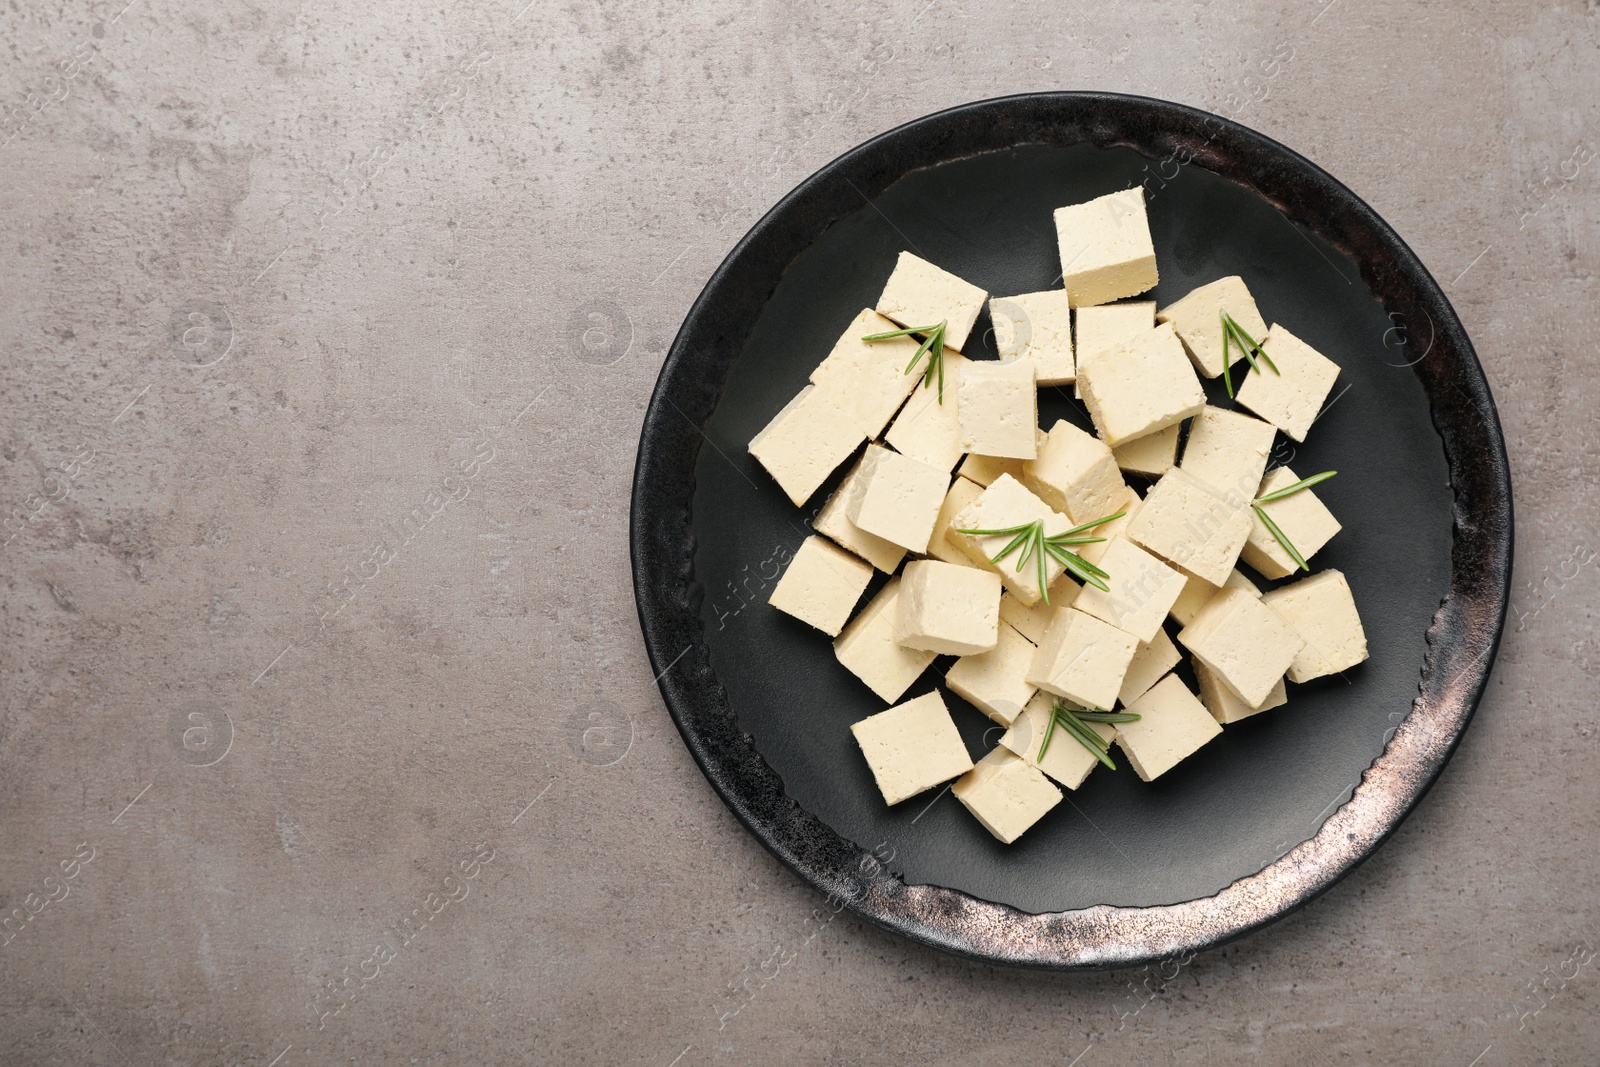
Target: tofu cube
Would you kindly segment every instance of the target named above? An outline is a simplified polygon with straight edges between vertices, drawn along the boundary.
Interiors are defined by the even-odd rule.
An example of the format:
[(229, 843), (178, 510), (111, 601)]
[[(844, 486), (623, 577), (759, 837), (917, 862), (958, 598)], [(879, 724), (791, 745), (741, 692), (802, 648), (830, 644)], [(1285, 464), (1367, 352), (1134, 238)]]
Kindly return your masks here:
[(1050, 290), (1002, 298), (991, 298), (989, 305), (997, 349), (1002, 361), (1024, 360), (1034, 365), (1036, 383), (1042, 387), (1072, 383), (1075, 375), (1070, 301), (1065, 290)]
[[(1040, 693), (1027, 703), (1001, 739), (1000, 744), (1066, 788), (1076, 790), (1099, 761), (1083, 745), (1058, 728), (1054, 733), (1041, 761), (1039, 755), (1057, 697), (1053, 694)], [(1109, 744), (1114, 740), (1116, 728), (1110, 724), (1086, 723), (1087, 727)]]
[(1035, 459), (1023, 463), (1022, 482), (1036, 495), (1053, 509), (1066, 515), (1076, 525), (1115, 513), (1126, 498), (1128, 490), (1110, 446), (1063, 419), (1053, 425)]
[(1232, 491), (1246, 498), (1252, 497), (1266, 467), (1277, 431), (1271, 424), (1239, 412), (1208, 406), (1191, 421), (1189, 436), (1179, 468), (1220, 492)]
[(1113, 448), (1168, 427), (1200, 412), (1206, 404), (1202, 386), (1170, 325), (1162, 325), (1117, 345), (1080, 369), (1078, 381), (1086, 406), (1102, 439)]
[(998, 639), (999, 611), (1002, 583), (997, 573), (933, 560), (919, 560), (908, 563), (903, 570), (898, 605), (899, 642), (904, 646), (944, 654), (966, 656), (994, 649)]
[[(974, 453), (968, 455), (957, 470), (958, 474), (985, 487), (989, 486), (1003, 474), (1008, 474), (1017, 481), (1022, 481), (1022, 466), (1025, 461), (1019, 458), (988, 456)], [(1035, 436), (1036, 452), (1043, 447), (1046, 437), (1045, 431), (1038, 429)]]
[(832, 636), (837, 636), (853, 612), (873, 573), (872, 566), (831, 543), (823, 537), (812, 535), (803, 542), (774, 589), (768, 601), (772, 606)]
[(1227, 580), (1250, 533), (1251, 517), (1248, 495), (1218, 492), (1179, 468), (1168, 472), (1151, 488), (1126, 534), (1131, 540), (1191, 573), (1219, 587)]
[(1011, 844), (1062, 800), (1062, 793), (1037, 769), (1001, 746), (984, 756), (975, 767), (956, 782), (951, 791), (984, 827), (1002, 843)]
[(958, 387), (957, 414), (960, 446), (963, 451), (1025, 460), (1034, 458), (1037, 452), (1037, 393), (1032, 362), (969, 361), (963, 369)]
[(958, 353), (949, 352), (944, 356), (945, 384), (941, 403), (938, 385), (913, 391), (894, 419), (884, 439), (896, 451), (947, 472), (953, 470), (965, 452), (960, 441), (957, 415), (958, 389), (963, 369), (970, 362)]
[(1251, 706), (1260, 707), (1303, 649), (1305, 642), (1285, 620), (1261, 599), (1241, 590), (1223, 588), (1181, 632), (1177, 639), (1202, 663), (1222, 679)]
[(1134, 636), (1072, 607), (1064, 607), (1056, 613), (1042, 643), (1036, 649), (1026, 677), (1027, 682), (1083, 707), (1109, 709), (1114, 706), (1139, 641)]
[(1287, 703), (1286, 686), (1282, 678), (1275, 684), (1264, 703), (1258, 707), (1253, 707), (1200, 661), (1192, 660), (1200, 691), (1201, 700), (1208, 711), (1220, 725), (1239, 721), (1259, 713)]
[(845, 627), (833, 644), (836, 658), (881, 698), (890, 703), (896, 702), (936, 658), (936, 653), (904, 647), (898, 640), (898, 597), (901, 578), (891, 579)]
[(1182, 657), (1177, 647), (1164, 630), (1158, 629), (1152, 641), (1140, 643), (1135, 652), (1118, 694), (1118, 699), (1125, 707), (1140, 697), (1180, 662)]
[(1135, 489), (1127, 486), (1126, 495), (1110, 514), (1122, 513), (1120, 517), (1084, 533), (1106, 539), (1100, 542), (1075, 547), (1081, 558), (1097, 565), (1101, 563), (1112, 539), (1119, 535), (1124, 535), (1142, 506), (1143, 500)]
[[(1221, 315), (1224, 311), (1255, 341), (1261, 342), (1267, 332), (1267, 328), (1243, 279), (1238, 276), (1229, 276), (1201, 286), (1156, 314), (1158, 322), (1171, 322), (1198, 372), (1209, 378), (1221, 376), (1223, 369), (1223, 331)], [(1228, 346), (1228, 362), (1232, 363), (1245, 357), (1242, 350), (1230, 342)]]
[(920, 552), (927, 547), (950, 481), (949, 473), (872, 443), (864, 455), (859, 475), (845, 504), (846, 515), (858, 528), (908, 550)]
[(963, 477), (956, 477), (948, 489), (926, 551), (927, 555), (945, 562), (970, 567), (981, 567), (952, 543), (946, 535), (952, 522), (959, 513), (977, 500), (983, 491), (983, 487)]
[(779, 412), (750, 442), (748, 450), (771, 475), (796, 506), (803, 505), (841, 464), (850, 457), (866, 436), (857, 418), (829, 393), (809, 384)]
[[(1186, 572), (1186, 584), (1183, 592), (1169, 611), (1170, 617), (1181, 626), (1188, 625), (1222, 588)], [(1235, 568), (1224, 582), (1224, 587), (1242, 589), (1256, 596), (1260, 595), (1260, 590)]]
[(852, 724), (852, 732), (863, 753), (886, 803), (891, 806), (970, 771), (974, 766), (959, 733), (940, 694), (936, 690)]
[(1038, 557), (1033, 553), (1023, 562), (1020, 548), (996, 564), (990, 561), (1014, 539), (1012, 534), (986, 535), (963, 533), (962, 530), (992, 530), (1007, 529), (1040, 520), (1045, 537), (1061, 533), (1072, 526), (1068, 519), (1051, 508), (1009, 475), (1002, 475), (980, 495), (974, 503), (958, 514), (946, 535), (948, 540), (982, 566), (999, 573), (1006, 588), (1025, 605), (1035, 604), (1063, 570), (1063, 565), (1046, 552), (1044, 562), (1044, 589), (1040, 587)]
[(1098, 565), (1109, 574), (1105, 580), (1110, 589), (1106, 592), (1091, 584), (1084, 584), (1071, 605), (1077, 609), (1127, 632), (1142, 642), (1154, 641), (1169, 611), (1186, 584), (1184, 575), (1123, 536), (1119, 535), (1110, 540)]
[(1142, 185), (1081, 203), (1060, 208), (1054, 212), (1064, 287), (1074, 308), (1104, 303), (1145, 292), (1160, 280), (1145, 208)]
[(1271, 591), (1261, 597), (1262, 603), (1275, 611), (1305, 643), (1288, 668), (1288, 680), (1300, 683), (1346, 670), (1366, 660), (1369, 656), (1364, 630), (1347, 580), (1341, 571), (1331, 569)]
[(1141, 715), (1138, 721), (1119, 724), (1116, 741), (1141, 779), (1147, 782), (1154, 780), (1221, 733), (1221, 728), (1195, 696), (1176, 675), (1169, 674), (1129, 706), (1127, 711)]
[(916, 339), (904, 336), (872, 342), (862, 340), (864, 336), (896, 330), (897, 325), (868, 308), (858, 314), (838, 340), (829, 354), (810, 375), (810, 381), (831, 396), (858, 419), (859, 427), (866, 438), (876, 438), (921, 379), (918, 371), (906, 372), (906, 367), (920, 345)]
[[(1100, 355), (1123, 341), (1147, 332), (1155, 326), (1156, 303), (1152, 301), (1137, 301), (1076, 308), (1075, 313), (1075, 369), (1079, 372)], [(1075, 396), (1082, 392), (1075, 388)]]
[(1127, 442), (1112, 451), (1117, 465), (1124, 471), (1155, 477), (1163, 475), (1175, 465), (1181, 423)]
[(1277, 368), (1277, 374), (1263, 363), (1260, 371), (1249, 371), (1237, 391), (1237, 401), (1298, 442), (1302, 441), (1317, 417), (1339, 373), (1339, 366), (1275, 323), (1261, 343)]
[(1041, 642), (1056, 612), (1071, 604), (1081, 587), (1067, 572), (1063, 571), (1050, 586), (1050, 601), (1040, 600), (1032, 605), (1026, 605), (1008, 592), (1001, 597), (1000, 614), (1001, 621), (1010, 625), (1035, 646)]
[(961, 657), (952, 666), (944, 678), (948, 687), (1001, 725), (1010, 725), (1022, 708), (1035, 694), (1037, 688), (1024, 680), (1034, 653), (1034, 645), (1008, 624), (1000, 622), (997, 643), (991, 651)]
[[(1341, 525), (1311, 489), (1307, 488), (1285, 497), (1259, 505), (1307, 561), (1341, 530)], [(1252, 509), (1252, 530), (1241, 554), (1243, 561), (1269, 580), (1286, 577), (1298, 570), (1298, 565)], [(1298, 482), (1300, 478), (1288, 467), (1279, 467), (1268, 473), (1260, 485), (1258, 497)]]
[(860, 529), (847, 516), (846, 507), (851, 497), (858, 491), (865, 462), (864, 456), (853, 467), (813, 520), (813, 529), (872, 564), (875, 568), (886, 573), (893, 573), (906, 554), (904, 548)]
[(964, 347), (974, 323), (983, 307), (987, 292), (909, 252), (901, 252), (894, 269), (877, 302), (876, 310), (905, 329), (945, 323), (944, 347), (959, 351)]

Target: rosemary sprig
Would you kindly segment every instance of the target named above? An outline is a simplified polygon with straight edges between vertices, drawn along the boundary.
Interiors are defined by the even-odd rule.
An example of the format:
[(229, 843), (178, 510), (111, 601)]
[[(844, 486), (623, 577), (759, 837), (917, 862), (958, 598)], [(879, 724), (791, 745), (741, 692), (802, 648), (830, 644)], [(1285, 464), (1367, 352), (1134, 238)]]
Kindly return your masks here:
[(1109, 748), (1105, 740), (1088, 727), (1086, 723), (1122, 723), (1138, 721), (1141, 716), (1135, 713), (1112, 713), (1099, 708), (1083, 711), (1074, 711), (1068, 708), (1059, 700), (1054, 700), (1042, 742), (1035, 762), (1042, 762), (1047, 752), (1055, 730), (1058, 725), (1103, 764), (1114, 771), (1115, 765), (1109, 756)]
[(1106, 538), (1075, 536), (1120, 517), (1126, 512), (1119, 512), (1075, 527), (1058, 534), (1047, 536), (1043, 533), (1043, 519), (1007, 528), (987, 529), (956, 529), (957, 533), (975, 536), (1011, 536), (1012, 540), (989, 561), (997, 565), (1012, 553), (1021, 550), (1015, 566), (1019, 574), (1031, 555), (1036, 559), (1042, 601), (1049, 606), (1046, 557), (1053, 558), (1082, 581), (1108, 592), (1107, 572), (1067, 548), (1071, 546), (1104, 542)]
[(923, 388), (929, 387), (937, 376), (938, 384), (938, 401), (942, 406), (944, 386), (944, 371), (943, 367), (944, 337), (947, 324), (947, 319), (935, 325), (914, 327), (868, 335), (861, 339), (866, 342), (870, 342), (917, 334), (926, 335), (903, 373), (909, 374), (925, 354), (929, 354), (929, 360), (923, 375)]
[(1260, 367), (1256, 360), (1256, 355), (1265, 361), (1275, 374), (1282, 374), (1262, 345), (1249, 335), (1226, 310), (1221, 310), (1220, 314), (1223, 331), (1223, 374), (1225, 387), (1230, 398), (1236, 396), (1231, 379), (1231, 361), (1229, 357), (1229, 341), (1239, 347), (1243, 355), (1257, 373), (1261, 373)]
[(1252, 504), (1255, 513), (1268, 530), (1295, 562), (1301, 570), (1309, 572), (1308, 564), (1283, 531), (1260, 505), (1269, 502), (1282, 499), (1334, 477), (1338, 472), (1330, 470), (1305, 478), (1260, 497)]

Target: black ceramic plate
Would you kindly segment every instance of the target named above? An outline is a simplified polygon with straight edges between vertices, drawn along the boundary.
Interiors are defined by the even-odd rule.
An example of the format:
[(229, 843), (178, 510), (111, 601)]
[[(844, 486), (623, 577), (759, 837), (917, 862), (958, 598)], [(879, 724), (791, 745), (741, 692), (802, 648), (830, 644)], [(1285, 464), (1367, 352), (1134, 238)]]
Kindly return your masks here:
[[(1494, 405), (1472, 347), (1439, 287), (1396, 234), (1346, 187), (1294, 152), (1241, 126), (1177, 104), (1101, 93), (1027, 95), (972, 104), (915, 121), (846, 153), (793, 190), (728, 255), (692, 308), (665, 362), (643, 429), (633, 490), (632, 541), (636, 594), (646, 642), (669, 710), (706, 776), (743, 823), (791, 869), (871, 920), (933, 946), (995, 962), (1062, 968), (1117, 965), (1211, 947), (1274, 920), (1327, 888), (1380, 845), (1436, 778), (1469, 721), (1488, 674), (1505, 612), (1511, 561), (1512, 510), (1508, 470)], [(946, 792), (886, 808), (847, 727), (886, 706), (835, 661), (827, 638), (766, 605), (772, 584), (836, 479), (798, 510), (746, 451), (748, 440), (793, 396), (857, 310), (873, 304), (901, 249), (910, 249), (999, 296), (1055, 287), (1059, 272), (1051, 209), (1143, 183), (1162, 277), (1154, 297), (1163, 304), (1220, 275), (1244, 275), (1269, 323), (1279, 321), (1342, 366), (1332, 398), (1304, 444), (1278, 453), (1301, 474), (1336, 468), (1340, 476), (1317, 490), (1345, 526), (1313, 563), (1347, 573), (1367, 628), (1371, 660), (1341, 676), (1293, 688), (1289, 706), (1237, 724), (1153, 785), (1102, 768), (1012, 847), (1000, 845)], [(993, 724), (951, 694), (952, 709), (974, 758), (995, 745)], [(1089, 421), (1065, 390), (1044, 391), (1040, 421)], [(993, 357), (987, 317), (980, 318), (967, 354)], [(950, 661), (942, 658), (907, 694), (931, 690)]]

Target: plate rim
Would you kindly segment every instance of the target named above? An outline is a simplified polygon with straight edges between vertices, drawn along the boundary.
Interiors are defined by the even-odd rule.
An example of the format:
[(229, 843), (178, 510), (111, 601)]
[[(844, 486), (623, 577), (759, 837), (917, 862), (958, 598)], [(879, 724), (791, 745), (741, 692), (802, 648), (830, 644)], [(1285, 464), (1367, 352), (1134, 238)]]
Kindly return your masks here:
[[(642, 423), (630, 502), (630, 547), (636, 607), (655, 680), (684, 743), (717, 794), (752, 835), (798, 876), (859, 916), (917, 942), (981, 962), (1049, 970), (1076, 970), (1137, 965), (1214, 948), (1266, 926), (1318, 897), (1376, 851), (1426, 795), (1454, 752), (1480, 701), (1498, 648), (1510, 599), (1514, 521), (1510, 468), (1495, 404), (1476, 352), (1442, 288), (1401, 237), (1358, 195), (1300, 153), (1231, 119), (1162, 99), (1097, 91), (1047, 91), (972, 101), (914, 119), (852, 147), (797, 184), (755, 223), (719, 264), (691, 305), (664, 361)], [(1253, 189), (1281, 213), (1347, 254), (1399, 329), (1427, 318), (1429, 345), (1410, 367), (1423, 388), (1450, 474), (1453, 503), (1450, 587), (1429, 625), (1417, 698), (1356, 787), (1310, 839), (1210, 896), (1149, 908), (1100, 905), (1075, 911), (1032, 913), (945, 887), (904, 883), (871, 855), (798, 806), (742, 728), (710, 664), (694, 577), (692, 507), (699, 446), (745, 332), (725, 328), (730, 315), (755, 317), (770, 297), (726, 288), (735, 271), (765, 270), (774, 289), (786, 266), (829, 225), (860, 207), (841, 209), (843, 180), (867, 203), (912, 170), (1031, 143), (1128, 147), (1149, 159), (1178, 158)]]

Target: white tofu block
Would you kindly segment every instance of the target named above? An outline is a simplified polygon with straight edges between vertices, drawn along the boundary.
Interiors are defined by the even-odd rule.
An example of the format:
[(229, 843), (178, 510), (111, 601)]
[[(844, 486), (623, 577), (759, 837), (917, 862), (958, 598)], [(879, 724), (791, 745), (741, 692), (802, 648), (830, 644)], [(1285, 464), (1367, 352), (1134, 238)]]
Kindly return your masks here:
[(992, 835), (1005, 844), (1012, 843), (1062, 800), (1062, 794), (1041, 772), (1003, 747), (997, 747), (984, 757), (975, 767), (956, 782), (951, 791), (966, 808)]
[(1037, 398), (1033, 364), (1026, 362), (969, 361), (962, 371), (958, 388), (957, 414), (960, 445), (963, 451), (998, 457), (1032, 459), (1036, 456), (1038, 423)]
[(1070, 301), (1065, 290), (1051, 290), (1010, 297), (992, 297), (989, 304), (998, 354), (1003, 361), (1023, 360), (1034, 364), (1036, 381), (1039, 386), (1065, 385), (1072, 382), (1075, 375)]
[(1282, 617), (1259, 598), (1241, 590), (1224, 588), (1203, 608), (1199, 615), (1178, 634), (1178, 641), (1253, 707), (1262, 705), (1306, 643)]
[(1339, 366), (1275, 323), (1261, 344), (1277, 368), (1277, 374), (1263, 363), (1260, 372), (1250, 371), (1237, 389), (1236, 401), (1298, 442), (1302, 441), (1317, 417), (1339, 373)]
[(863, 341), (862, 337), (897, 330), (896, 324), (868, 308), (859, 313), (836, 342), (830, 353), (811, 373), (810, 382), (828, 393), (857, 418), (861, 430), (868, 439), (878, 436), (920, 380), (919, 368), (907, 374), (906, 367), (918, 348), (919, 342), (911, 337), (900, 337), (871, 342)]
[(1276, 683), (1263, 704), (1258, 707), (1252, 707), (1205, 665), (1191, 657), (1200, 690), (1200, 697), (1207, 710), (1220, 725), (1239, 721), (1259, 713), (1287, 703), (1286, 686), (1282, 677)]
[(979, 535), (960, 532), (964, 530), (1008, 529), (1040, 519), (1045, 537), (1065, 532), (1071, 525), (1066, 517), (1056, 512), (1009, 475), (1002, 475), (980, 495), (979, 499), (958, 514), (946, 535), (948, 540), (981, 566), (999, 573), (1006, 588), (1026, 606), (1036, 603), (1062, 572), (1064, 567), (1047, 552), (1044, 559), (1044, 590), (1040, 587), (1038, 553), (1033, 553), (1023, 562), (1020, 548), (996, 564), (990, 561), (1012, 542), (1014, 535)]
[(1037, 647), (1026, 678), (1029, 683), (1083, 707), (1109, 709), (1114, 706), (1138, 643), (1134, 636), (1072, 607), (1066, 607), (1057, 612), (1041, 644)]
[(876, 310), (904, 328), (935, 325), (942, 321), (946, 323), (944, 346), (960, 351), (963, 347), (988, 295), (985, 291), (909, 252), (900, 252), (896, 266), (877, 302)]
[[(1341, 525), (1311, 488), (1259, 505), (1307, 561), (1341, 530)], [(1241, 554), (1242, 560), (1264, 577), (1274, 579), (1287, 577), (1299, 567), (1252, 509), (1252, 530)], [(1263, 496), (1301, 480), (1289, 467), (1279, 467), (1268, 473), (1260, 485), (1258, 496)]]
[(1182, 657), (1177, 647), (1164, 630), (1158, 630), (1154, 638), (1139, 645), (1134, 654), (1118, 696), (1119, 701), (1126, 707), (1141, 696), (1179, 663)]
[(1001, 725), (1009, 725), (1035, 693), (1037, 688), (1024, 680), (1034, 652), (1034, 645), (1009, 625), (1002, 622), (999, 627), (997, 644), (991, 651), (960, 657), (944, 677), (948, 687)]
[(1202, 386), (1170, 325), (1162, 325), (1117, 345), (1080, 369), (1078, 380), (1084, 402), (1102, 439), (1113, 447), (1169, 427), (1201, 411), (1206, 404)]
[[(1218, 586), (1185, 571), (1186, 586), (1170, 610), (1168, 615), (1181, 626), (1188, 625), (1220, 590)], [(1261, 595), (1259, 589), (1235, 568), (1224, 582), (1224, 587), (1241, 589), (1257, 596)]]
[(891, 703), (898, 700), (936, 658), (936, 653), (904, 647), (898, 641), (898, 596), (901, 579), (895, 577), (849, 622), (834, 643), (835, 657), (881, 698)]
[(957, 469), (957, 473), (983, 487), (989, 486), (1003, 474), (1010, 475), (1013, 479), (1021, 481), (1024, 460), (1016, 458), (994, 457), (975, 454), (969, 454)]
[[(1057, 697), (1049, 693), (1039, 693), (1024, 706), (1023, 710), (1001, 739), (1000, 744), (1066, 788), (1076, 790), (1093, 768), (1099, 765), (1095, 756), (1069, 734), (1057, 727), (1042, 760), (1038, 758)], [(1085, 723), (1087, 727), (1109, 744), (1115, 739), (1116, 730), (1113, 725), (1101, 723)]]
[[(1243, 279), (1238, 276), (1229, 276), (1201, 286), (1157, 313), (1157, 321), (1172, 323), (1198, 371), (1209, 379), (1221, 376), (1223, 368), (1223, 331), (1221, 314), (1224, 310), (1254, 341), (1261, 342), (1268, 330)], [(1228, 344), (1228, 361), (1232, 363), (1244, 358), (1238, 345)]]
[(927, 555), (945, 562), (970, 567), (980, 567), (946, 537), (951, 523), (959, 513), (981, 496), (984, 487), (963, 477), (953, 479), (947, 492), (928, 544)]
[(1106, 591), (1085, 583), (1072, 603), (1073, 607), (1129, 633), (1142, 642), (1154, 641), (1171, 607), (1184, 588), (1187, 579), (1181, 573), (1122, 535), (1110, 539), (1099, 566), (1109, 574), (1105, 580), (1110, 589)]
[(1023, 463), (1022, 482), (1036, 495), (1053, 509), (1063, 513), (1076, 525), (1115, 513), (1126, 498), (1128, 490), (1110, 446), (1063, 419), (1053, 425), (1035, 459)]
[(851, 496), (858, 491), (865, 456), (853, 467), (813, 520), (812, 528), (872, 564), (877, 570), (892, 574), (906, 554), (905, 549), (886, 540), (861, 530), (847, 516), (846, 507)]
[(898, 606), (900, 642), (903, 646), (951, 655), (965, 656), (992, 650), (998, 640), (1001, 579), (994, 572), (932, 560), (918, 560), (907, 563), (902, 574)]
[(870, 444), (863, 458), (859, 476), (852, 484), (852, 491), (845, 504), (846, 515), (858, 528), (908, 550), (920, 552), (927, 547), (950, 481), (949, 473), (875, 444)]
[(1330, 569), (1262, 595), (1262, 603), (1276, 612), (1305, 643), (1288, 668), (1288, 680), (1300, 683), (1346, 670), (1366, 660), (1369, 656), (1364, 630), (1347, 580), (1341, 571)]
[(1247, 496), (1235, 493), (1222, 494), (1179, 468), (1168, 472), (1152, 487), (1127, 531), (1127, 536), (1143, 547), (1212, 584), (1222, 586), (1230, 574), (1249, 535), (1251, 520)]
[(940, 694), (936, 690), (852, 724), (851, 731), (860, 746), (886, 803), (891, 806), (970, 771), (974, 765)]
[(773, 477), (795, 505), (803, 505), (866, 438), (857, 418), (844, 408), (832, 395), (809, 384), (775, 416), (750, 442), (748, 450)]
[(953, 470), (965, 451), (960, 444), (957, 414), (958, 388), (963, 368), (970, 362), (958, 353), (949, 352), (944, 356), (945, 384), (942, 403), (937, 385), (913, 391), (895, 418), (884, 440), (897, 451), (947, 472)]
[(1221, 492), (1232, 491), (1247, 499), (1253, 497), (1267, 464), (1277, 431), (1271, 424), (1243, 413), (1208, 406), (1193, 419), (1179, 469)]
[(1155, 477), (1163, 475), (1175, 466), (1181, 423), (1176, 423), (1164, 429), (1129, 441), (1113, 450), (1117, 465), (1124, 471)]
[(1169, 674), (1128, 707), (1127, 711), (1141, 715), (1138, 721), (1119, 724), (1116, 741), (1141, 779), (1147, 782), (1152, 781), (1221, 733), (1221, 727), (1177, 676)]
[(1072, 603), (1081, 586), (1064, 570), (1050, 586), (1049, 603), (1042, 599), (1031, 605), (1026, 605), (1008, 592), (1001, 597), (1000, 614), (1002, 622), (1009, 624), (1036, 646), (1042, 641), (1055, 612)]
[(1101, 304), (1145, 292), (1157, 284), (1159, 275), (1146, 213), (1142, 185), (1058, 209), (1054, 213), (1064, 285), (1073, 308)]
[[(1149, 331), (1155, 326), (1156, 303), (1152, 301), (1137, 301), (1076, 308), (1075, 313), (1075, 369), (1079, 371), (1103, 353), (1121, 342)], [(1082, 395), (1076, 388), (1075, 395)]]
[(838, 636), (873, 576), (873, 567), (823, 538), (813, 535), (804, 540), (768, 599), (772, 606), (832, 636)]
[(1099, 565), (1103, 559), (1111, 540), (1120, 535), (1124, 535), (1142, 505), (1142, 499), (1134, 488), (1128, 487), (1124, 499), (1118, 503), (1112, 513), (1122, 512), (1121, 517), (1084, 532), (1088, 535), (1105, 538), (1104, 541), (1075, 547), (1078, 554), (1086, 561)]

